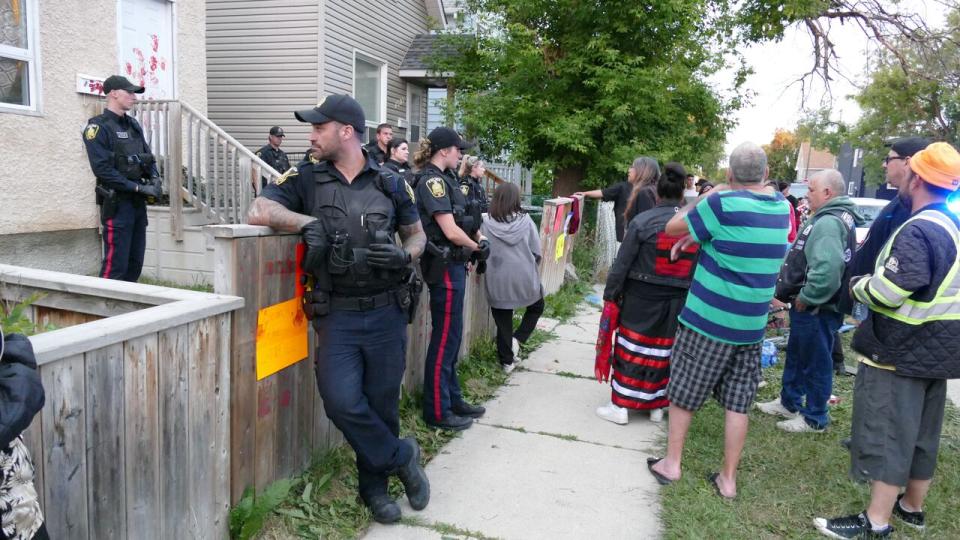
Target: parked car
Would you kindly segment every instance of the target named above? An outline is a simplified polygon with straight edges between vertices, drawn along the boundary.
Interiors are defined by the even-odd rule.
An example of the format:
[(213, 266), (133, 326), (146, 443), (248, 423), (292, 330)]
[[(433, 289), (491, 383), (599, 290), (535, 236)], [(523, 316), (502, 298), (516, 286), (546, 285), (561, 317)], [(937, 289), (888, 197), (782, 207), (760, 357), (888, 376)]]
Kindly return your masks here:
[(881, 211), (890, 201), (882, 199), (856, 197), (851, 199), (856, 206), (858, 212), (867, 222), (857, 227), (856, 232), (858, 245), (862, 243), (865, 238), (870, 227)]
[(789, 193), (798, 200), (806, 198), (809, 191), (809, 185), (804, 182), (795, 182), (790, 184)]

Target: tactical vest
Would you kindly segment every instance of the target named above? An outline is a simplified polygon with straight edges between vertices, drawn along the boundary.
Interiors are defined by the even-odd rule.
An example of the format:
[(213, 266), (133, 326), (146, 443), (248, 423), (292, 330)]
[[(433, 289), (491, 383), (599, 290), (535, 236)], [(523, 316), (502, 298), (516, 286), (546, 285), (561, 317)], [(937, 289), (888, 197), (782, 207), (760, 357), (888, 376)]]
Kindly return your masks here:
[(460, 179), (460, 190), (466, 199), (465, 210), (465, 215), (473, 220), (471, 229), (464, 229), (466, 233), (472, 237), (479, 229), (482, 222), (482, 215), (486, 210), (486, 202), (482, 187), (476, 180), (469, 176)]
[(366, 261), (368, 246), (374, 243), (393, 243), (398, 226), (397, 213), (397, 197), (403, 188), (393, 177), (378, 171), (377, 178), (359, 190), (352, 189), (327, 170), (325, 162), (313, 167), (314, 186), (312, 215), (318, 218), (324, 226), (329, 241), (328, 268), (334, 293), (347, 296), (365, 296), (396, 288), (402, 282), (403, 270), (390, 270), (370, 267)]
[[(456, 225), (469, 234), (479, 229), (479, 222), (475, 226), (473, 217), (467, 214), (467, 199), (463, 194), (457, 181), (444, 172), (440, 172), (434, 167), (429, 167), (417, 174), (416, 185), (434, 177), (442, 177), (446, 186), (446, 191), (451, 204), (453, 218)], [(455, 246), (446, 237), (436, 221), (432, 218), (427, 220), (424, 229), (428, 240), (439, 246)]]
[(105, 114), (101, 116), (103, 127), (111, 132), (111, 139), (115, 141), (113, 150), (117, 170), (128, 179), (138, 181), (143, 178), (149, 178), (153, 171), (154, 159), (153, 155), (149, 153), (147, 146), (141, 131), (133, 118), (128, 119), (129, 127), (124, 128), (113, 115)]
[(825, 216), (832, 216), (841, 220), (847, 230), (847, 243), (842, 256), (845, 264), (845, 268), (841, 282), (841, 286), (825, 304), (838, 304), (842, 297), (847, 291), (843, 284), (849, 282), (850, 262), (857, 246), (855, 230), (855, 218), (850, 212), (842, 208), (831, 208), (821, 212), (817, 212), (799, 234), (788, 252), (784, 262), (781, 267), (775, 289), (775, 297), (782, 302), (793, 302), (806, 282), (806, 277), (808, 264), (805, 252), (806, 245), (816, 223)]

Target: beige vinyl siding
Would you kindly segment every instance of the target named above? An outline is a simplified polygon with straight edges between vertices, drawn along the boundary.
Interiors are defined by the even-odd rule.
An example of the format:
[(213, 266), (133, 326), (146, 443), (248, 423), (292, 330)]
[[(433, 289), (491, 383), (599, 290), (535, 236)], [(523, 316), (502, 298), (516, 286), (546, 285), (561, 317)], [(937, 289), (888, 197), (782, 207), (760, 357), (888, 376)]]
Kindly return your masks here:
[[(353, 0), (327, 0), (325, 7), (324, 54), (325, 59), (324, 94), (342, 93), (351, 94), (353, 90), (353, 73), (354, 49), (361, 54), (387, 62), (387, 93), (385, 121), (393, 125), (395, 136), (407, 137), (407, 128), (396, 129), (398, 117), (403, 119), (404, 127), (408, 125), (407, 82), (399, 78), (398, 69), (414, 36), (428, 31), (427, 20), (426, 0), (371, 0), (360, 2)], [(426, 126), (426, 101), (421, 104), (421, 125)]]
[(308, 145), (309, 126), (296, 122), (293, 111), (315, 105), (321, 78), (318, 55), (321, 0), (206, 0), (207, 32), (208, 117), (243, 144), (254, 150), (265, 144), (269, 128), (274, 125), (282, 125), (287, 135), (283, 149), (292, 152), (302, 152)]

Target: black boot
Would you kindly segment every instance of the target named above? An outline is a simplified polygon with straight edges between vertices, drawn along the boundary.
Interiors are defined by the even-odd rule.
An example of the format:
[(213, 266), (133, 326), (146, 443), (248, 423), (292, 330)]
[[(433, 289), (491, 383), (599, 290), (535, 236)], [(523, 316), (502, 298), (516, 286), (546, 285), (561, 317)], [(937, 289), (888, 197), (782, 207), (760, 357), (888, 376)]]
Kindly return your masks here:
[(401, 510), (399, 506), (393, 498), (386, 494), (372, 495), (368, 500), (364, 500), (364, 502), (372, 512), (374, 520), (383, 524), (390, 524), (398, 522), (401, 517)]
[(455, 431), (459, 431), (467, 429), (472, 425), (474, 419), (467, 417), (463, 417), (450, 413), (446, 415), (439, 421), (431, 419), (424, 419), (427, 425), (433, 428), (445, 429)]
[(462, 402), (458, 404), (454, 404), (451, 408), (452, 412), (456, 415), (464, 417), (478, 418), (482, 417), (485, 412), (485, 408), (482, 406), (470, 404), (466, 402)]
[(414, 510), (421, 510), (425, 508), (429, 502), (430, 496), (430, 485), (424, 469), (420, 463), (421, 452), (417, 443), (413, 436), (402, 439), (402, 443), (407, 445), (411, 448), (412, 452), (410, 460), (404, 465), (400, 467), (396, 473), (404, 487), (409, 503)]

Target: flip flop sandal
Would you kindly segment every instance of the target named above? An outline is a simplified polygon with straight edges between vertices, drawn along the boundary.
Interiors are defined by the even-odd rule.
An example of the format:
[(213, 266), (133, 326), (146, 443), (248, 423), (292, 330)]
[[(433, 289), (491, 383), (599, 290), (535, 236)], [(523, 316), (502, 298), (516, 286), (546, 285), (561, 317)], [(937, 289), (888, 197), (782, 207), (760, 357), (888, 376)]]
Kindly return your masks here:
[(653, 465), (661, 461), (664, 458), (655, 458), (651, 457), (647, 459), (647, 463), (648, 469), (660, 485), (669, 485), (673, 483), (673, 480), (670, 479), (659, 473), (653, 469)]
[(709, 473), (707, 477), (708, 482), (714, 487), (716, 493), (721, 499), (728, 500), (734, 500), (736, 497), (728, 497), (723, 495), (717, 482), (719, 475), (718, 471), (713, 473)]

